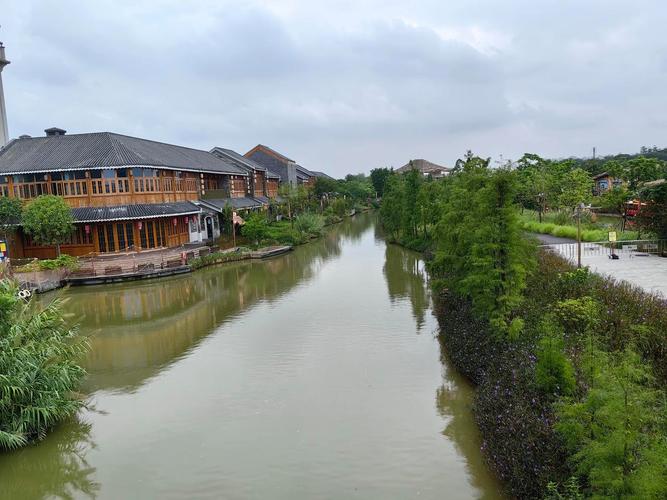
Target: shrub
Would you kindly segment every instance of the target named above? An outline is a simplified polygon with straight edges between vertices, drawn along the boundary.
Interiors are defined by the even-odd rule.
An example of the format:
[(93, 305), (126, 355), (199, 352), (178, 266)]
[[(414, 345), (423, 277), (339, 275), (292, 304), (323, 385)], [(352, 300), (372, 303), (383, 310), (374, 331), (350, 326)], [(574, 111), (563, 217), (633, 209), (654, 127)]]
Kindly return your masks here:
[(587, 478), (590, 486), (590, 495), (597, 498), (667, 498), (667, 442), (661, 429), (666, 424), (664, 396), (651, 387), (652, 379), (649, 369), (631, 349), (611, 354), (592, 348), (584, 357), (588, 366), (584, 373), (589, 374), (587, 381), (590, 388), (582, 400), (566, 400), (557, 405), (559, 421), (556, 428), (563, 437), (571, 453), (571, 459), (578, 473)]
[(342, 218), (346, 215), (347, 209), (346, 205), (345, 200), (341, 198), (337, 198), (332, 202), (331, 207), (335, 215)]
[(322, 234), (324, 223), (323, 217), (319, 215), (310, 213), (303, 213), (295, 218), (294, 227), (297, 231), (305, 235), (318, 236)]
[(189, 260), (188, 264), (189, 264), (192, 270), (195, 270), (206, 266), (220, 263), (237, 261), (246, 259), (249, 255), (249, 249), (241, 247), (239, 247), (237, 251), (225, 252), (216, 252)]
[(88, 343), (76, 336), (76, 332), (66, 324), (61, 308), (61, 300), (56, 300), (41, 310), (17, 297), (18, 290), (15, 283), (3, 279), (0, 283), (0, 449), (14, 449), (40, 438), (55, 424), (74, 415), (84, 403), (75, 393), (85, 373), (78, 362), (88, 350)]
[(573, 365), (565, 355), (562, 334), (550, 318), (543, 320), (541, 327), (544, 335), (539, 341), (537, 349), (537, 361), (535, 369), (535, 381), (538, 388), (547, 394), (556, 395), (568, 395), (573, 394), (576, 384)]
[(50, 270), (62, 268), (66, 268), (72, 270), (78, 268), (79, 263), (77, 258), (66, 254), (62, 254), (55, 259), (47, 259), (38, 261), (39, 268), (43, 270)]
[(591, 297), (586, 296), (581, 298), (564, 300), (556, 303), (553, 308), (556, 317), (564, 328), (567, 335), (574, 333), (581, 335), (588, 333), (593, 326), (598, 322), (600, 311), (600, 305)]
[(571, 224), (572, 220), (572, 214), (566, 211), (560, 210), (555, 213), (553, 219), (555, 224), (563, 226)]
[(253, 213), (245, 220), (245, 224), (242, 226), (241, 231), (242, 235), (248, 239), (251, 243), (257, 244), (269, 234), (269, 225), (265, 215), (258, 213)]

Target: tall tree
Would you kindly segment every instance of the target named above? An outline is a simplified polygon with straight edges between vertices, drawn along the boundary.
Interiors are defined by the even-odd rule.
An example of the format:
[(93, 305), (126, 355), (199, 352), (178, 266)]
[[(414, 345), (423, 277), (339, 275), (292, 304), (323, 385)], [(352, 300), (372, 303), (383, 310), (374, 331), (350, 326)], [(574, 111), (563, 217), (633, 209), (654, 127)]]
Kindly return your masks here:
[(388, 177), (384, 190), (383, 201), (380, 210), (380, 215), (383, 227), (392, 239), (397, 240), (400, 238), (401, 226), (403, 216), (404, 204), (404, 186), (403, 177), (396, 175), (392, 175)]
[(393, 169), (385, 168), (376, 168), (371, 170), (370, 174), (371, 182), (376, 193), (378, 197), (383, 197), (384, 193), (385, 185), (389, 176), (393, 174)]

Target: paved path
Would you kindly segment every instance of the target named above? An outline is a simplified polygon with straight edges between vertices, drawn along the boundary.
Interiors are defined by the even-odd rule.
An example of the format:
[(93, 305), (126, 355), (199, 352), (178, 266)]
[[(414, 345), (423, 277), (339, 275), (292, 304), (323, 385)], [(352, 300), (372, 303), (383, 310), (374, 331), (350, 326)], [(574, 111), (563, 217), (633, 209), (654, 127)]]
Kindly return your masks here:
[[(615, 260), (609, 258), (609, 249), (599, 245), (588, 243), (582, 243), (582, 265), (587, 266), (594, 272), (634, 284), (648, 291), (659, 294), (667, 299), (667, 258), (651, 255), (645, 255), (630, 251), (615, 251), (620, 258)], [(572, 262), (576, 264), (576, 243), (549, 245), (555, 250)]]
[(572, 239), (560, 237), (553, 236), (549, 234), (531, 233), (526, 233), (529, 235), (538, 239), (540, 243), (550, 245), (555, 244), (570, 243), (574, 243), (577, 241)]

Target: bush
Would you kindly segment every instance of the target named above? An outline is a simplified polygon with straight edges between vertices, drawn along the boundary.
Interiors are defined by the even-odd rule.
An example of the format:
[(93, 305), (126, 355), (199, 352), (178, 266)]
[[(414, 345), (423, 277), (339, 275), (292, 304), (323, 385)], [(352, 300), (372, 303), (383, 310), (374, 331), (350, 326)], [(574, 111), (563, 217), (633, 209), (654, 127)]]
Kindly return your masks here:
[(341, 198), (337, 198), (332, 202), (331, 207), (335, 215), (342, 218), (346, 215), (347, 209), (346, 205), (345, 200)]
[(541, 326), (544, 336), (540, 339), (537, 349), (537, 359), (535, 375), (535, 381), (538, 388), (548, 395), (569, 395), (573, 393), (576, 385), (573, 365), (564, 353), (564, 345), (562, 334), (552, 320), (549, 318), (544, 320)]
[(322, 216), (310, 213), (303, 213), (295, 218), (294, 227), (297, 231), (305, 235), (320, 236), (322, 233), (324, 225), (324, 220)]
[(210, 253), (210, 254), (192, 259), (188, 263), (193, 271), (206, 266), (220, 263), (237, 261), (247, 259), (249, 255), (249, 249), (241, 247), (239, 247), (237, 251), (219, 252)]
[(566, 211), (560, 210), (555, 213), (553, 217), (555, 224), (563, 226), (571, 224), (572, 220), (572, 213)]
[(51, 259), (41, 260), (38, 262), (40, 269), (45, 270), (51, 270), (61, 268), (65, 268), (73, 270), (79, 267), (79, 263), (77, 258), (66, 254), (63, 254), (55, 259)]
[(84, 403), (75, 393), (86, 372), (78, 363), (88, 350), (88, 343), (76, 336), (76, 332), (66, 324), (61, 308), (61, 301), (56, 300), (41, 310), (17, 297), (17, 284), (4, 279), (0, 283), (0, 449), (8, 450), (18, 448), (44, 436), (53, 425), (74, 415)]
[(269, 233), (269, 225), (266, 217), (260, 213), (253, 213), (245, 220), (245, 224), (242, 226), (241, 231), (242, 235), (248, 239), (252, 244), (257, 244), (262, 240), (266, 238)]

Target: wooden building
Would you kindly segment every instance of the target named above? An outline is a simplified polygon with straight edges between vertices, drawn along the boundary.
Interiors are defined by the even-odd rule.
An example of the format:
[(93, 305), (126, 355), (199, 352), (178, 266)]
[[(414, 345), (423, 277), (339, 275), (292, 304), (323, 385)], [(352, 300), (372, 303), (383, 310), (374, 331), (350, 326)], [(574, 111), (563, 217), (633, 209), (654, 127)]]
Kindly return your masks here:
[[(61, 195), (72, 209), (76, 229), (67, 243), (60, 247), (64, 254), (79, 255), (170, 247), (212, 239), (219, 235), (219, 224), (217, 211), (201, 201), (205, 197), (221, 206), (248, 197), (249, 172), (229, 161), (204, 151), (107, 132), (67, 135), (63, 129), (51, 128), (46, 131), (47, 136), (34, 138), (25, 136), (12, 141), (0, 151), (0, 195), (18, 198), (27, 203), (41, 194)], [(38, 245), (19, 228), (10, 246), (10, 257), (55, 257), (55, 248)], [(257, 179), (257, 186), (267, 182)]]
[(298, 164), (293, 160), (262, 144), (258, 144), (244, 155), (245, 157), (275, 173), (280, 178), (280, 182), (294, 186), (302, 185), (309, 186), (314, 186), (317, 176), (312, 172)]

